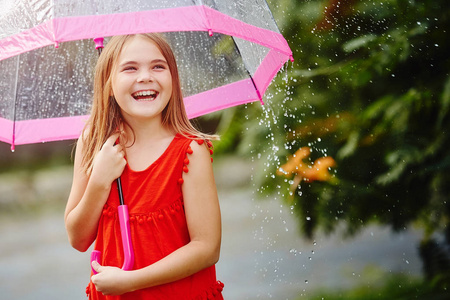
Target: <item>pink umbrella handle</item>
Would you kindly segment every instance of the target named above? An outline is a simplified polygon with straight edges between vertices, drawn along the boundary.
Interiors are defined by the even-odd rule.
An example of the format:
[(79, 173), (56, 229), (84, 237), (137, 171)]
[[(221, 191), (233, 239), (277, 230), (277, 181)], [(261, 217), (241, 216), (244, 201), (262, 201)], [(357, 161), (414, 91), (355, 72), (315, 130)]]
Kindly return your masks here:
[(98, 250), (93, 250), (91, 254), (91, 259), (90, 257), (91, 263), (91, 268), (93, 272), (93, 274), (98, 274), (98, 272), (94, 270), (94, 268), (92, 266), (92, 262), (95, 261), (100, 264), (101, 256), (101, 252)]
[(130, 225), (129, 216), (127, 205), (119, 205), (118, 208), (119, 220), (121, 232), (123, 250), (124, 254), (124, 262), (122, 268), (124, 270), (132, 270), (134, 263), (134, 254), (132, 242), (131, 237)]
[[(121, 270), (132, 270), (134, 263), (134, 253), (131, 239), (131, 235), (129, 218), (128, 209), (126, 205), (119, 205), (118, 207), (119, 223), (121, 231), (122, 243), (124, 255), (124, 262)], [(101, 252), (97, 250), (93, 250), (91, 254), (91, 262), (96, 261), (100, 264)], [(94, 274), (98, 273), (91, 267)]]

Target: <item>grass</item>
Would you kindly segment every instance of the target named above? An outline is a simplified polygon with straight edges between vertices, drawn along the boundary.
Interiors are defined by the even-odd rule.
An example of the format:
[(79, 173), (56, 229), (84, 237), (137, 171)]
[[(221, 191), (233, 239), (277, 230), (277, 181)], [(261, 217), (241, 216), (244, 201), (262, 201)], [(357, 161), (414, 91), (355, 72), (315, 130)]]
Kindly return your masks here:
[[(398, 274), (387, 276), (383, 284), (376, 287), (360, 286), (350, 290), (340, 291), (328, 291), (316, 293), (308, 299), (311, 300), (386, 300), (409, 300), (413, 299), (424, 300), (446, 300), (450, 299), (450, 291), (447, 284), (441, 284), (438, 286), (433, 282), (426, 282), (420, 279), (413, 279), (407, 276)], [(299, 300), (305, 298), (301, 297)]]

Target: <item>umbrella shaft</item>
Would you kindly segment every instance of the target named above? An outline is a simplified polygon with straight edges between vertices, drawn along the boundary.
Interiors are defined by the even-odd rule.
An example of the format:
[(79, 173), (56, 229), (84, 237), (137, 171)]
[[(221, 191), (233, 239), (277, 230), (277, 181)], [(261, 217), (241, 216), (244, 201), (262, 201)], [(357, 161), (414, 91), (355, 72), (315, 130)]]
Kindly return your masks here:
[(120, 177), (116, 179), (117, 183), (118, 194), (119, 196), (120, 205), (124, 205), (124, 201), (122, 189), (121, 179)]

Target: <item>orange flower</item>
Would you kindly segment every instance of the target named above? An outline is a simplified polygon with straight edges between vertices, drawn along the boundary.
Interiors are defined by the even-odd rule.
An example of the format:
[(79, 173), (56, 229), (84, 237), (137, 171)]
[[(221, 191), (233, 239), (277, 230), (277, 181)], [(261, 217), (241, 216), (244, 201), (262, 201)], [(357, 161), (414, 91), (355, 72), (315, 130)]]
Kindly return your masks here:
[(329, 168), (334, 167), (336, 164), (335, 160), (331, 157), (322, 157), (315, 160), (313, 164), (309, 165), (302, 160), (310, 156), (311, 150), (309, 147), (302, 147), (295, 152), (295, 154), (289, 157), (286, 163), (277, 170), (276, 175), (283, 176), (290, 178), (294, 174), (290, 187), (291, 196), (289, 197), (292, 202), (294, 193), (302, 181), (308, 182), (319, 181), (329, 181), (332, 177), (329, 172)]
[(298, 149), (294, 155), (289, 157), (286, 163), (279, 168), (276, 173), (277, 175), (281, 176), (283, 175), (289, 178), (291, 174), (303, 174), (304, 171), (308, 169), (307, 165), (303, 162), (303, 159), (307, 158), (311, 152), (310, 148), (308, 147), (303, 147), (299, 149)]
[(304, 180), (309, 182), (316, 181), (326, 181), (330, 180), (331, 176), (329, 172), (329, 168), (333, 167), (336, 165), (335, 160), (331, 157), (321, 157), (316, 160), (313, 165), (304, 172)]
[(335, 160), (331, 157), (322, 157), (317, 159), (311, 166), (302, 161), (311, 154), (311, 149), (308, 147), (302, 147), (295, 152), (295, 154), (289, 157), (286, 163), (277, 170), (276, 175), (283, 176), (290, 178), (294, 174), (290, 187), (290, 202), (294, 201), (294, 194), (301, 182), (302, 181), (308, 182), (319, 181), (327, 181), (331, 179), (331, 175), (329, 172), (329, 168), (336, 166)]

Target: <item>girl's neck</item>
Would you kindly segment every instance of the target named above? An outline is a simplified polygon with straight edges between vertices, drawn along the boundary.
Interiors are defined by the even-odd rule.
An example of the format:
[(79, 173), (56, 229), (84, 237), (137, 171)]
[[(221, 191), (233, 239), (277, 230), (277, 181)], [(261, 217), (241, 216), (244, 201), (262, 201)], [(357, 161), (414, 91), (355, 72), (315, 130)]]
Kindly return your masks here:
[(140, 144), (151, 143), (156, 142), (169, 137), (172, 137), (176, 134), (166, 126), (163, 125), (160, 119), (152, 119), (145, 122), (141, 122), (133, 120), (127, 124), (130, 126), (124, 126), (123, 130), (128, 138), (128, 144), (130, 144), (126, 146), (131, 146), (131, 144)]
[(153, 122), (138, 123), (134, 122), (128, 126), (123, 127), (127, 140), (125, 149), (128, 167), (134, 171), (142, 171), (146, 169), (158, 159), (165, 151), (169, 146), (175, 135), (175, 133), (166, 126), (164, 126), (159, 122)]

